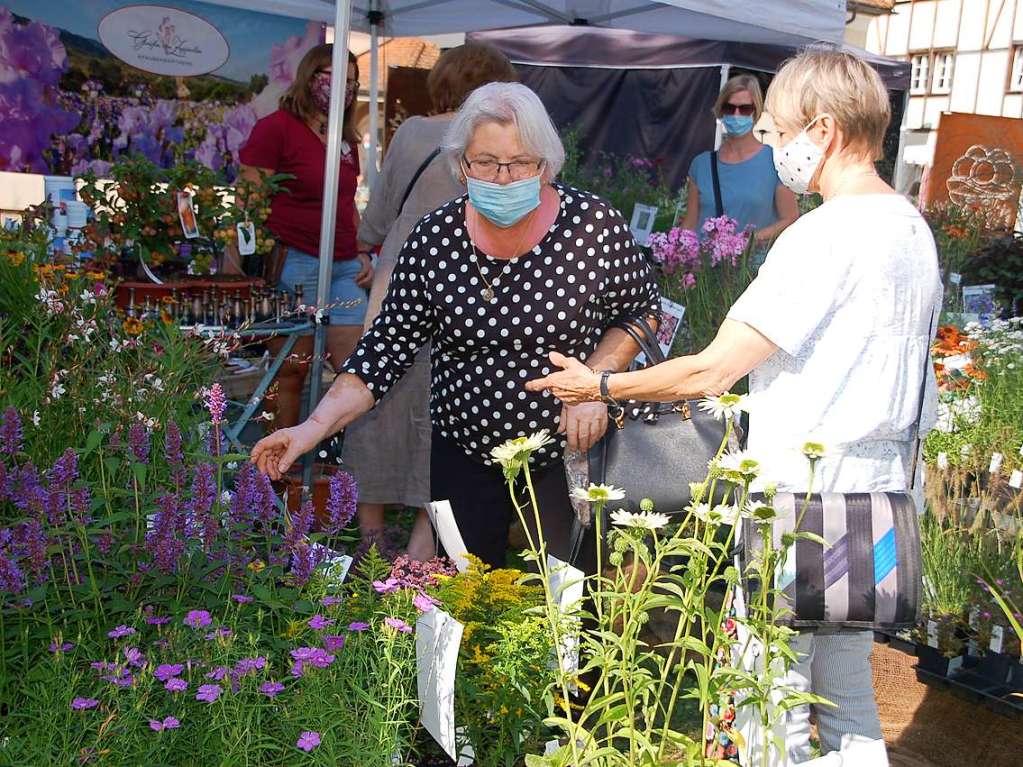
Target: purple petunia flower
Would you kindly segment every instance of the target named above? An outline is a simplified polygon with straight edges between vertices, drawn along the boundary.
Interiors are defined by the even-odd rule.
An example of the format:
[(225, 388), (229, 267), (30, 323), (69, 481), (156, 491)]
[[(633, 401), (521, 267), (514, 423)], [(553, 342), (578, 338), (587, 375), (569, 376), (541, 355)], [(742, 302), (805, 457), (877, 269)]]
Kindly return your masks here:
[(285, 687), (282, 683), (275, 681), (269, 681), (264, 683), (258, 688), (260, 692), (268, 697), (273, 698), (285, 689)]
[(145, 664), (145, 658), (142, 652), (137, 648), (133, 647), (129, 647), (124, 650), (125, 659), (129, 666), (140, 667)]
[(342, 635), (324, 635), (323, 638), (324, 648), (329, 652), (334, 652), (339, 651), (344, 647), (345, 637)]
[(176, 677), (167, 680), (164, 686), (167, 691), (177, 693), (186, 691), (188, 687), (188, 683), (186, 680)]
[(412, 633), (412, 628), (403, 620), (389, 616), (384, 619), (385, 624), (398, 631), (404, 633)]
[(168, 616), (154, 616), (150, 615), (145, 617), (145, 622), (149, 625), (164, 625), (170, 622), (172, 618)]
[(321, 741), (320, 733), (313, 731), (303, 731), (295, 744), (299, 749), (310, 752), (320, 745)]
[(13, 407), (8, 407), (0, 418), (0, 453), (11, 455), (18, 453), (21, 447), (23, 435), (23, 427), (18, 411)]
[(240, 677), (250, 673), (253, 673), (266, 667), (266, 658), (261, 656), (253, 658), (244, 658), (238, 661), (235, 666), (235, 671)]
[(334, 623), (334, 619), (329, 619), (320, 614), (317, 614), (308, 620), (308, 626), (315, 630), (322, 630), (328, 627)]
[(188, 612), (187, 616), (183, 621), (184, 624), (194, 629), (204, 628), (210, 625), (212, 621), (210, 613), (205, 610), (193, 610)]
[(358, 494), (356, 480), (352, 475), (346, 472), (338, 471), (329, 479), (329, 493), (326, 505), (327, 521), (326, 532), (331, 535), (336, 535), (349, 525), (355, 515)]
[(212, 632), (207, 633), (204, 637), (206, 641), (212, 641), (218, 638), (231, 636), (234, 632), (230, 629), (225, 627), (219, 627)]
[(137, 633), (134, 628), (124, 625), (119, 625), (119, 626), (107, 633), (108, 638), (117, 639)]
[(205, 677), (216, 681), (222, 681), (228, 672), (227, 668), (223, 666), (218, 666), (206, 674)]
[(158, 732), (163, 730), (176, 729), (180, 727), (180, 721), (171, 715), (161, 721), (159, 720), (149, 720), (149, 727), (153, 730)]
[(365, 622), (356, 621), (349, 624), (348, 629), (349, 631), (360, 632), (368, 630), (370, 628), (370, 624)]
[(106, 675), (99, 677), (103, 680), (120, 687), (130, 687), (134, 685), (135, 680), (131, 673), (125, 670), (115, 670), (115, 674)]
[(254, 602), (254, 597), (248, 595), (238, 594), (234, 594), (231, 598), (236, 602), (240, 604), (246, 604)]
[(222, 690), (221, 685), (211, 684), (206, 685), (201, 685), (198, 689), (195, 699), (199, 701), (204, 701), (210, 703), (216, 702), (221, 694)]
[(184, 664), (161, 664), (154, 670), (154, 677), (160, 681), (165, 681), (178, 676), (184, 671)]
[(342, 601), (340, 597), (336, 596), (325, 596), (320, 600), (322, 606), (328, 608), (340, 604)]
[(71, 703), (71, 708), (74, 710), (85, 710), (95, 708), (99, 705), (98, 699), (79, 697), (75, 697)]
[(374, 589), (381, 594), (388, 594), (397, 590), (400, 586), (399, 582), (394, 577), (390, 577), (385, 581), (375, 580), (372, 584)]

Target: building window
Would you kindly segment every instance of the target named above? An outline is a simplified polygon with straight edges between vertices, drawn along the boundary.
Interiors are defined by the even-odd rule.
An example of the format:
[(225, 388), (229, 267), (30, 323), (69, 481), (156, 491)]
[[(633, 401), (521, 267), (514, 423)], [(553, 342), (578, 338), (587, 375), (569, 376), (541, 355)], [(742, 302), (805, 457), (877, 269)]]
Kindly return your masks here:
[(954, 52), (936, 52), (934, 58), (934, 73), (931, 91), (934, 94), (944, 95), (949, 94), (951, 90), (954, 67), (955, 56)]
[(926, 53), (913, 55), (911, 61), (911, 71), (910, 94), (926, 94), (928, 90), (930, 62), (930, 55)]
[(1009, 90), (1013, 92), (1023, 92), (1023, 46), (1017, 46), (1014, 50), (1010, 75)]

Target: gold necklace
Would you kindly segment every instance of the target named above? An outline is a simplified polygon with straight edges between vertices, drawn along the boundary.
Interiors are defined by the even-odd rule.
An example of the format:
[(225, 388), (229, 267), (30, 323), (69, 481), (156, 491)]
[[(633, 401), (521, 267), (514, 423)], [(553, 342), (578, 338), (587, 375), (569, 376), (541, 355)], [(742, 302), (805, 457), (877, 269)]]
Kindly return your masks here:
[[(495, 288), (511, 267), (512, 263), (518, 256), (526, 235), (529, 231), (533, 217), (537, 209), (535, 208), (529, 215), (528, 219), (511, 258), (507, 262), (499, 274), (492, 281), (488, 281), (484, 276), (479, 263), (479, 257), (476, 250), (472, 235), (470, 232), (470, 245), (472, 250), (473, 260), (480, 278), (484, 285), (481, 295), (485, 301), (490, 302), (494, 300), (496, 296)], [(473, 210), (476, 220), (476, 229), (478, 232), (479, 213)]]

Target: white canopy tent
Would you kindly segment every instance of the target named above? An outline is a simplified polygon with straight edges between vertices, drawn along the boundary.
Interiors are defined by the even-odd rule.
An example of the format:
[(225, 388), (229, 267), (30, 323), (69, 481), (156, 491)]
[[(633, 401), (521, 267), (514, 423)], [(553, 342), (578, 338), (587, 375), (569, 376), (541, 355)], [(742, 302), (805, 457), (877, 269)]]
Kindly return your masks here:
[[(840, 43), (846, 21), (846, 0), (266, 0), (202, 0), (212, 4), (324, 22), (334, 26), (335, 40), (346, 44), (333, 47), (333, 70), (346, 72), (349, 29), (371, 33), (371, 83), (370, 104), (371, 158), (376, 158), (377, 78), (379, 35), (408, 36), (454, 33), (546, 24), (596, 26), (680, 35), (701, 39), (798, 46), (820, 41)], [(316, 306), (326, 306), (332, 265), (344, 109), (343, 78), (332, 79), (319, 259), (319, 277)], [(310, 383), (310, 409), (319, 401), (325, 342), (324, 325), (317, 324)], [(304, 484), (309, 485), (312, 463), (307, 463)]]

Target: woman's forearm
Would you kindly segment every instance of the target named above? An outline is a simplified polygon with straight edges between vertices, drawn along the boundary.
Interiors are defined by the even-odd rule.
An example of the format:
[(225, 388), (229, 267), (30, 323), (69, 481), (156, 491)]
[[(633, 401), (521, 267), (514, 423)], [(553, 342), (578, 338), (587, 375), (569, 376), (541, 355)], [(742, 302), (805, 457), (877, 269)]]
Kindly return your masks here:
[(608, 391), (612, 398), (619, 401), (633, 400), (644, 401), (668, 402), (714, 395), (728, 390), (740, 376), (728, 381), (730, 376), (722, 370), (714, 369), (701, 360), (702, 355), (693, 355), (673, 359), (641, 370), (613, 375), (608, 379)]
[(616, 371), (625, 370), (636, 356), (640, 349), (638, 345), (627, 332), (618, 328), (610, 328), (604, 334), (594, 352), (587, 358), (586, 363), (592, 370), (597, 371), (611, 370)]
[(309, 417), (309, 421), (319, 427), (323, 432), (322, 440), (331, 436), (344, 428), (357, 418), (372, 409), (374, 402), (374, 397), (363, 381), (357, 376), (343, 372), (338, 377)]

